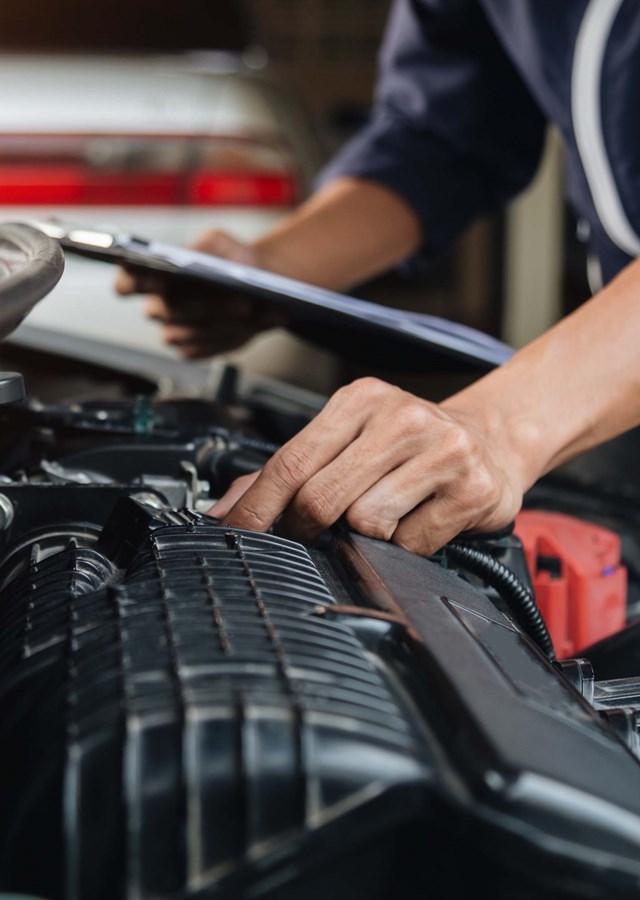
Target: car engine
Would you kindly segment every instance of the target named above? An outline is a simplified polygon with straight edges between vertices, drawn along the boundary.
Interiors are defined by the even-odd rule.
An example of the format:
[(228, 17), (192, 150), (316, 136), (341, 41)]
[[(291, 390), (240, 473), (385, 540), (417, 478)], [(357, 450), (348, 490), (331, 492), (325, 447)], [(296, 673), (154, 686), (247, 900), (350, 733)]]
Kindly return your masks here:
[[(58, 900), (149, 900), (159, 898), (343, 898), (351, 900), (450, 896), (599, 898), (636, 897), (640, 891), (640, 669), (621, 671), (621, 644), (639, 646), (635, 626), (574, 659), (557, 661), (531, 601), (522, 549), (512, 534), (468, 536), (429, 560), (336, 526), (310, 549), (278, 536), (226, 528), (205, 512), (238, 475), (258, 469), (310, 415), (303, 406), (265, 389), (242, 395), (230, 368), (223, 377), (217, 401), (158, 399), (144, 391), (116, 399), (59, 401), (23, 399), (20, 374), (6, 372), (0, 380), (0, 805), (0, 888)], [(4, 279), (32, 305), (34, 291), (47, 292), (41, 272), (29, 288), (32, 236), (27, 228), (5, 236), (23, 262)], [(44, 246), (54, 270), (57, 248)]]

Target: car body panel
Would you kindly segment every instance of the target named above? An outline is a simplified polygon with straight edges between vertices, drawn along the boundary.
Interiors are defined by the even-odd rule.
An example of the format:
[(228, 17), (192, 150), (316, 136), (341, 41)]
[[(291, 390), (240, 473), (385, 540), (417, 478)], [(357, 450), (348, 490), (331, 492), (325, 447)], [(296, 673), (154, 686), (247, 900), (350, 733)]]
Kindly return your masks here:
[[(296, 175), (302, 193), (306, 192), (323, 155), (319, 142), (297, 98), (265, 65), (266, 55), (256, 48), (242, 55), (209, 51), (179, 54), (130, 54), (106, 55), (18, 53), (0, 57), (0, 84), (5, 86), (0, 114), (0, 160), (3, 145), (25, 137), (78, 136), (194, 137), (242, 140), (271, 148)], [(140, 298), (124, 299), (114, 296), (112, 268), (68, 259), (64, 289), (53, 293), (14, 339), (28, 344), (30, 327), (117, 344), (166, 357), (176, 354), (160, 342), (158, 326), (142, 318)], [(286, 207), (241, 205), (227, 206), (2, 206), (0, 193), (0, 221), (36, 221), (53, 215), (91, 225), (114, 228), (165, 242), (188, 245), (209, 228), (220, 228), (245, 241), (257, 237), (286, 213)], [(282, 360), (296, 357), (296, 339), (280, 335), (258, 354), (258, 371), (274, 356)]]

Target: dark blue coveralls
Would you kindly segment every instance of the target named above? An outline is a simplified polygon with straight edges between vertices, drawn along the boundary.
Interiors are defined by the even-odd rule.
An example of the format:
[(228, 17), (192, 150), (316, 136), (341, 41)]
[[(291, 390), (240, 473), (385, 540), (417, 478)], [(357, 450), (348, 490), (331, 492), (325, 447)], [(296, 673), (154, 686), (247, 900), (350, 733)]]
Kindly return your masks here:
[(605, 282), (640, 253), (640, 0), (396, 0), (380, 58), (380, 76), (372, 119), (327, 168), (323, 180), (343, 174), (370, 178), (391, 188), (407, 201), (423, 222), (426, 252), (434, 252), (448, 244), (474, 217), (495, 210), (524, 188), (534, 175), (541, 153), (546, 121), (556, 124), (566, 144), (568, 194), (579, 218), (589, 227), (591, 248), (599, 256)]

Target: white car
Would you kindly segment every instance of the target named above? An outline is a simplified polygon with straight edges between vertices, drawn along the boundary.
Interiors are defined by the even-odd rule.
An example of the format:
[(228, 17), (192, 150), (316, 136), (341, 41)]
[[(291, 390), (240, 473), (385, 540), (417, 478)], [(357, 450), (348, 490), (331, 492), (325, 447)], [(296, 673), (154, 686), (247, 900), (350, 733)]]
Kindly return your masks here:
[[(75, 0), (55, 4), (37, 0), (26, 7), (15, 0), (4, 0), (0, 7), (0, 74), (3, 101), (0, 105), (0, 221), (38, 220), (53, 215), (81, 223), (111, 227), (176, 244), (188, 243), (207, 228), (222, 227), (243, 240), (261, 233), (305, 194), (322, 156), (314, 132), (296, 100), (270, 72), (265, 52), (257, 47), (237, 5), (185, 0), (179, 4), (138, 1), (133, 5), (119, 0), (89, 4)], [(70, 258), (62, 284), (17, 333), (15, 340), (56, 343), (59, 336), (84, 336), (102, 343), (157, 354), (171, 353), (160, 345), (156, 326), (142, 318), (139, 300), (123, 300), (113, 295), (113, 268)]]

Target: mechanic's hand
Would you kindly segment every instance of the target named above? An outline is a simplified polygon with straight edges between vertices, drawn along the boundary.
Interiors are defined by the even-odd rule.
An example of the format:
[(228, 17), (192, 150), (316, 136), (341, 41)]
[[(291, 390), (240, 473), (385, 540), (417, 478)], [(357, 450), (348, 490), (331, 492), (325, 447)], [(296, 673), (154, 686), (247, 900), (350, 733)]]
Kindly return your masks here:
[[(188, 287), (181, 287), (180, 296), (176, 295), (162, 278), (139, 275), (134, 271), (120, 269), (114, 287), (119, 294), (148, 293), (144, 309), (146, 316), (161, 323), (161, 335), (164, 342), (175, 347), (185, 358), (196, 359), (236, 349), (264, 330), (287, 324), (283, 315), (248, 297), (213, 288), (204, 292), (190, 293)], [(193, 249), (215, 255), (244, 264), (261, 267), (261, 260), (253, 249), (221, 231), (213, 230), (206, 233), (193, 245)]]
[(459, 403), (435, 405), (378, 380), (366, 377), (338, 391), (314, 420), (272, 457), (261, 472), (239, 478), (209, 512), (227, 524), (265, 532), (282, 513), (279, 532), (308, 543), (345, 513), (348, 524), (361, 534), (389, 541), (421, 555), (431, 555), (452, 538), (466, 530), (495, 531), (511, 522), (521, 506), (525, 483), (516, 460), (509, 459), (503, 434), (491, 432), (482, 415), (462, 409)]

